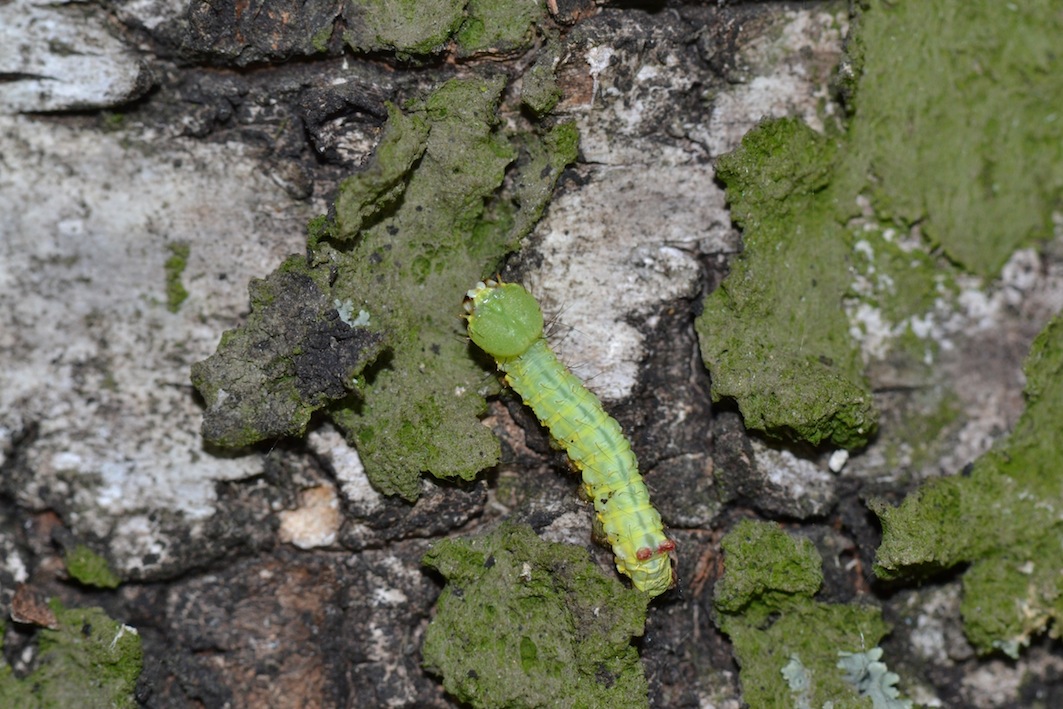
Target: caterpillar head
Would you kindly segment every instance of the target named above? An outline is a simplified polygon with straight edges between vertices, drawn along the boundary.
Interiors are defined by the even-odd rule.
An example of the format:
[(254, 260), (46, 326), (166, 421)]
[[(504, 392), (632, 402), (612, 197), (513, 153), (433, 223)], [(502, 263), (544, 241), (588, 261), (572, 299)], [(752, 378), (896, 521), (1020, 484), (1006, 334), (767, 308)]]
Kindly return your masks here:
[(473, 342), (491, 356), (500, 359), (515, 357), (523, 353), (543, 335), (543, 315), (535, 298), (518, 283), (479, 282), (468, 294), (465, 305), (468, 314), (468, 331)]
[(648, 594), (652, 597), (656, 597), (674, 587), (677, 581), (672, 558), (672, 553), (675, 549), (675, 542), (667, 538), (655, 551), (648, 548), (639, 550), (635, 560), (625, 560), (617, 559), (617, 567), (620, 572), (630, 577), (635, 588)]

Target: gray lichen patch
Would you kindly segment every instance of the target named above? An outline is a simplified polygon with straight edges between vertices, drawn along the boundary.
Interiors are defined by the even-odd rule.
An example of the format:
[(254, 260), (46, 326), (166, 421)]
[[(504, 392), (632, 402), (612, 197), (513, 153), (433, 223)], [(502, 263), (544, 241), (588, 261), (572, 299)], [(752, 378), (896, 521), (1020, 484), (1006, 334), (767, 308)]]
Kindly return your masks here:
[(962, 607), (966, 632), (972, 644), (982, 653), (1001, 650), (1014, 657), (1035, 633), (1046, 630), (1058, 637), (1063, 613), (1063, 585), (1058, 572), (1063, 563), (1058, 541), (1063, 531), (1058, 503), (1063, 497), (1059, 424), (1063, 417), (1063, 320), (1057, 317), (1035, 341), (1025, 367), (1028, 380), (1026, 409), (1012, 433), (974, 464), (970, 474), (935, 480), (916, 490), (897, 509), (881, 502), (873, 506), (883, 525), (883, 540), (876, 557), (875, 573), (884, 578), (911, 577), (969, 562), (972, 567), (963, 574), (964, 596)]
[(304, 257), (292, 256), (274, 274), (250, 284), (252, 311), (245, 326), (224, 334), (217, 353), (192, 367), (190, 379), (207, 403), (202, 430), (205, 440), (226, 447), (241, 447), (264, 439), (303, 434), (313, 412), (326, 404), (347, 395), (355, 386), (357, 376), (383, 349), (383, 335), (369, 327), (353, 327), (343, 320), (335, 305), (326, 270), (309, 268)]
[[(104, 542), (97, 547), (122, 579), (173, 573), (195, 557), (201, 560), (233, 550), (232, 539), (269, 530), (254, 523), (236, 525), (219, 492), (219, 483), (262, 474), (259, 456), (203, 456), (202, 412), (188, 383), (188, 366), (208, 355), (248, 302), (244, 285), (255, 274), (267, 273), (298, 245), (298, 225), (311, 216), (313, 207), (289, 200), (259, 163), (242, 150), (156, 132), (131, 119), (120, 132), (101, 132), (77, 118), (0, 117), (0, 146), (11, 174), (0, 194), (0, 210), (7, 216), (0, 228), (0, 328), (5, 363), (0, 369), (0, 449), (4, 458), (3, 493), (19, 500), (23, 515), (52, 509), (76, 538)], [(164, 263), (174, 242), (190, 246), (180, 277), (189, 294), (175, 314), (168, 310)]]
[(445, 540), (434, 545), (423, 561), (443, 574), (448, 583), (438, 603), (438, 613), (426, 632), (423, 650), (426, 666), (442, 676), (447, 692), (476, 707), (512, 706), (517, 707), (550, 706), (563, 697), (568, 706), (648, 707), (646, 680), (631, 639), (642, 634), (647, 604), (646, 596), (624, 588), (618, 580), (603, 573), (581, 548), (540, 541), (528, 527), (506, 525), (488, 536), (461, 540)]
[[(367, 339), (355, 358), (320, 359), (309, 372), (322, 379), (310, 391), (293, 373), (307, 358), (300, 335), (265, 344), (254, 331), (262, 327), (252, 322), (223, 339), (213, 365), (199, 365), (193, 377), (211, 407), (204, 430), (209, 440), (235, 446), (282, 432), (299, 433), (309, 416), (308, 398), (337, 399), (352, 389), (352, 395), (335, 402), (328, 411), (359, 451), (370, 480), (382, 492), (416, 500), (421, 491), (421, 473), (470, 479), (497, 460), (499, 444), (478, 421), (492, 379), (469, 355), (460, 316), (463, 293), (490, 272), (540, 217), (562, 167), (575, 158), (576, 134), (569, 124), (515, 135), (499, 129), (496, 113), (504, 83), (503, 79), (449, 81), (421, 101), (412, 102), (402, 111), (392, 109), (380, 146), (366, 169), (342, 182), (332, 218), (315, 220), (310, 226), (309, 259), (299, 266), (301, 288), (283, 280), (267, 298), (287, 323), (301, 308), (336, 313), (334, 303), (370, 314), (371, 330), (384, 338), (390, 351), (354, 382), (351, 377), (368, 362), (361, 351), (375, 344)], [(268, 376), (250, 375), (247, 365), (264, 346), (271, 354), (259, 364), (278, 369)], [(247, 381), (250, 396), (228, 405), (234, 383)], [(295, 257), (280, 271), (297, 269)], [(346, 326), (338, 317), (329, 327)], [(318, 305), (298, 305), (306, 297)]]
[[(839, 496), (836, 477), (822, 461), (799, 456), (785, 447), (771, 446), (754, 438), (750, 442), (754, 469), (749, 479), (740, 483), (753, 506), (769, 515), (802, 519), (820, 517), (829, 513), (837, 503)], [(732, 476), (735, 471), (726, 471), (723, 475)]]

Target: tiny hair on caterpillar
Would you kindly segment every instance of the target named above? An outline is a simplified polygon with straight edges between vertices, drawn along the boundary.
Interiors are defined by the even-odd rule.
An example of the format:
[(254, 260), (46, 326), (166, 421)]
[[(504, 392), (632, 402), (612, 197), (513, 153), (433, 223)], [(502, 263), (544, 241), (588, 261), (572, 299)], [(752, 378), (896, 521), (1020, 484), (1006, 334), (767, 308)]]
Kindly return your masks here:
[(582, 475), (583, 488), (596, 509), (596, 522), (613, 551), (618, 572), (629, 577), (636, 589), (655, 597), (674, 587), (676, 580), (671, 559), (676, 543), (665, 535), (660, 515), (650, 502), (648, 490), (638, 470), (637, 461), (617, 421), (606, 413), (599, 399), (560, 362), (543, 337), (544, 316), (536, 299), (520, 284), (487, 280), (468, 291), (465, 305), (469, 336), (476, 345), (494, 358), (506, 381), (545, 426)]

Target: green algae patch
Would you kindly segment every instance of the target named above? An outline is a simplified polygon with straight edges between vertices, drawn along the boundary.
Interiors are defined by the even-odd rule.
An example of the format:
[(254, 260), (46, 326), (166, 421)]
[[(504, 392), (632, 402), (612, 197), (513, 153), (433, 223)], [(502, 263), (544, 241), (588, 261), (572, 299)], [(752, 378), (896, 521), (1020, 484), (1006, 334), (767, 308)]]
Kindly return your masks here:
[(545, 15), (544, 3), (539, 0), (347, 0), (343, 15), (347, 22), (344, 39), (351, 48), (360, 52), (388, 52), (406, 60), (437, 54), (444, 50), (448, 42), (454, 41), (461, 57), (484, 53), (512, 53), (524, 51), (531, 47), (535, 37), (535, 27)]
[[(341, 186), (335, 205), (339, 228), (334, 231), (337, 236), (353, 238), (368, 221), (394, 206), (405, 190), (405, 183), (414, 163), (424, 154), (429, 130), (429, 123), (423, 116), (416, 114), (405, 115), (396, 106), (389, 104), (385, 131), (375, 151), (374, 160), (362, 171), (345, 179)], [(317, 238), (334, 233), (324, 229), (311, 231), (309, 247), (316, 248)]]
[(728, 571), (715, 587), (714, 604), (721, 613), (735, 614), (747, 609), (754, 600), (768, 598), (785, 599), (795, 597), (813, 597), (823, 583), (821, 558), (810, 540), (799, 540), (792, 538), (776, 525), (743, 520), (723, 539), (722, 548), (726, 555)]
[(534, 26), (545, 14), (544, 3), (539, 0), (469, 0), (466, 9), (467, 16), (456, 36), (457, 43), (463, 56), (486, 51), (497, 53), (510, 53), (530, 48), (534, 35)]
[[(238, 446), (277, 435), (299, 435), (313, 411), (323, 407), (359, 451), (371, 482), (382, 492), (417, 499), (425, 472), (441, 478), (471, 479), (498, 460), (499, 442), (478, 420), (486, 405), (483, 397), (497, 390), (497, 383), (471, 355), (461, 316), (463, 295), (481, 278), (492, 273), (542, 215), (561, 170), (576, 157), (577, 134), (570, 123), (507, 134), (496, 118), (504, 79), (449, 81), (423, 99), (391, 110), (381, 143), (367, 167), (341, 183), (332, 214), (310, 224), (307, 256), (292, 256), (274, 275), (252, 285), (252, 314), (244, 327), (226, 334), (215, 356), (193, 367), (193, 381), (208, 404), (203, 430), (208, 442)], [(307, 319), (337, 328), (309, 339), (334, 351), (348, 341), (361, 342), (357, 358), (322, 361), (310, 370), (319, 386), (307, 388), (295, 363), (308, 352)]]
[(137, 706), (134, 696), (135, 685), (141, 671), (143, 659), (140, 639), (136, 630), (111, 619), (100, 608), (66, 609), (56, 600), (51, 605), (58, 622), (58, 628), (39, 630), (39, 645), (40, 659), (37, 668), (25, 679), (16, 679), (7, 665), (0, 664), (0, 706), (33, 709), (64, 709), (70, 707), (89, 709), (120, 709)]
[(562, 92), (557, 82), (556, 73), (556, 67), (560, 60), (561, 49), (559, 44), (552, 40), (541, 50), (535, 62), (523, 75), (521, 86), (521, 103), (538, 116), (546, 115), (555, 107), (562, 97)]
[(844, 171), (849, 189), (869, 194), (876, 214), (906, 226), (919, 221), (923, 233), (953, 259), (981, 276), (993, 276), (1016, 248), (1052, 235), (1051, 215), (1063, 192), (1063, 56), (1057, 51), (1063, 25), (1058, 3), (1048, 0), (1017, 3), (959, 0), (928, 2), (869, 0), (857, 17), (849, 44), (850, 108), (853, 112), (847, 143), (850, 151)]
[(851, 338), (842, 303), (850, 288), (849, 237), (833, 216), (833, 201), (827, 188), (837, 144), (833, 139), (822, 137), (796, 119), (765, 122), (745, 136), (739, 149), (717, 161), (717, 176), (726, 184), (733, 220), (744, 228), (745, 250), (722, 285), (708, 297), (696, 324), (703, 359), (712, 373), (712, 398), (734, 398), (748, 427), (776, 436), (853, 449), (864, 445), (875, 430), (876, 415), (859, 353)]
[(617, 578), (603, 573), (580, 547), (541, 541), (529, 527), (506, 524), (490, 535), (468, 539), (440, 541), (424, 558), (424, 563), (438, 570), (448, 581), (439, 601), (437, 614), (426, 632), (422, 653), (427, 669), (442, 676), (445, 689), (454, 697), (475, 707), (530, 707), (555, 706), (561, 697), (567, 706), (647, 707), (648, 690), (639, 657), (630, 640), (643, 633), (648, 599), (642, 594), (625, 588)]
[[(404, 181), (401, 202), (355, 233), (353, 225), (360, 217), (349, 213), (345, 206), (362, 200), (346, 200), (347, 182), (343, 185), (329, 236), (313, 254), (317, 261), (338, 266), (337, 287), (354, 302), (380, 302), (380, 323), (390, 333), (391, 358), (368, 379), (356, 403), (334, 409), (332, 416), (360, 452), (370, 479), (380, 491), (413, 499), (419, 495), (422, 470), (439, 477), (469, 478), (498, 461), (498, 440), (477, 420), (485, 407), (484, 397), (496, 386), (470, 354), (461, 313), (462, 297), (479, 279), (497, 269), (502, 257), (516, 246), (539, 219), (562, 169), (575, 158), (574, 129), (566, 124), (540, 133), (503, 134), (495, 115), (504, 81), (487, 81), (451, 81), (407, 111), (419, 115), (429, 126), (423, 153)], [(353, 247), (344, 245), (356, 236)]]
[(723, 538), (724, 574), (716, 586), (714, 600), (719, 628), (731, 638), (739, 665), (744, 702), (755, 707), (784, 706), (821, 707), (832, 701), (835, 708), (873, 706), (867, 690), (850, 678), (854, 673), (839, 667), (845, 653), (859, 653), (876, 644), (889, 630), (877, 607), (821, 603), (812, 599), (822, 583), (822, 562), (811, 541), (792, 538), (775, 524), (744, 520)]
[(1063, 441), (1059, 435), (1063, 412), (1063, 318), (1058, 317), (1036, 338), (1025, 366), (1027, 406), (1011, 434), (975, 463), (969, 475), (933, 480), (912, 493), (896, 509), (881, 501), (871, 505), (883, 524), (883, 540), (876, 557), (875, 571), (881, 578), (918, 577), (965, 563), (971, 563), (963, 577), (964, 597), (961, 607), (968, 639), (983, 654), (999, 649), (1014, 657), (1033, 635), (1047, 629), (1054, 638), (1063, 633), (1063, 583), (1058, 570), (1063, 567), (1063, 515), (1060, 508), (1063, 503)]
[(345, 41), (356, 51), (369, 52), (393, 52), (401, 58), (430, 54), (441, 49), (443, 45), (460, 26), (464, 17), (465, 0), (348, 0), (344, 14), (348, 23), (344, 36)]
[(121, 583), (121, 579), (110, 567), (106, 559), (83, 544), (79, 544), (64, 554), (64, 560), (68, 574), (80, 583), (101, 588), (115, 588)]
[(182, 275), (187, 265), (187, 261), (190, 254), (190, 245), (182, 243), (169, 244), (170, 257), (166, 261), (164, 265), (166, 281), (167, 308), (171, 313), (176, 313), (189, 294), (182, 281)]
[(915, 366), (934, 356), (928, 317), (938, 299), (952, 297), (959, 266), (985, 278), (994, 276), (1016, 248), (1052, 236), (1052, 213), (1063, 196), (1063, 58), (1054, 48), (1063, 32), (1063, 17), (1049, 0), (1021, 4), (951, 1), (935, 3), (869, 1), (857, 4), (839, 84), (848, 115), (822, 138), (788, 120), (768, 122), (751, 131), (737, 151), (718, 160), (718, 176), (725, 183), (735, 222), (743, 227), (746, 249), (721, 287), (708, 296), (698, 327), (703, 357), (713, 376), (712, 397), (734, 399), (750, 427), (772, 436), (849, 448), (860, 447), (874, 432), (877, 420), (856, 345), (871, 359), (897, 353)]

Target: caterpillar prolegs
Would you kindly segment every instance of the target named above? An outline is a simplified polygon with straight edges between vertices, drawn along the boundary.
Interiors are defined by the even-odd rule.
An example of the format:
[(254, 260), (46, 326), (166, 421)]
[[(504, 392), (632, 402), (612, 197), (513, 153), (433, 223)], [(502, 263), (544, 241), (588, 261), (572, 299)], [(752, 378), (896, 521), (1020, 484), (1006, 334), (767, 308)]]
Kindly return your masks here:
[(613, 551), (618, 571), (631, 578), (634, 587), (655, 597), (672, 587), (675, 581), (670, 555), (676, 543), (665, 535), (660, 515), (651, 503), (634, 454), (617, 421), (605, 412), (598, 398), (556, 358), (543, 336), (543, 315), (535, 298), (518, 283), (479, 282), (467, 295), (468, 331), (474, 343), (495, 359), (509, 386), (518, 393), (581, 472), (585, 491), (595, 507), (598, 522)]

